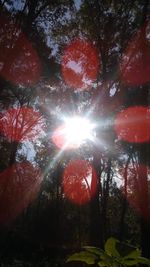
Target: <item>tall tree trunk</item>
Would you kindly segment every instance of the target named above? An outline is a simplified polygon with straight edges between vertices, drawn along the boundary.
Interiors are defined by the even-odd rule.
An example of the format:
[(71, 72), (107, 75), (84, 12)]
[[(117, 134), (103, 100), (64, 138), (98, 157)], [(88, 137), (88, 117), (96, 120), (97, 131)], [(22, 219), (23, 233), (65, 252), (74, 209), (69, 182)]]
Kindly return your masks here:
[(103, 246), (103, 242), (102, 225), (102, 216), (100, 216), (99, 196), (99, 192), (97, 192), (95, 196), (93, 198), (90, 203), (90, 242), (92, 246), (104, 247)]
[(111, 158), (109, 158), (107, 164), (107, 175), (105, 183), (103, 186), (103, 190), (102, 203), (102, 214), (103, 226), (102, 230), (103, 228), (103, 236), (106, 241), (108, 229), (107, 220), (107, 210), (109, 194), (109, 189), (111, 178)]
[(150, 225), (149, 221), (148, 221), (143, 218), (141, 218), (141, 242), (142, 252), (142, 256), (150, 259), (150, 250), (149, 246), (150, 234)]
[[(144, 144), (140, 151), (139, 156), (139, 186), (140, 192), (139, 197), (141, 216), (141, 242), (142, 252), (142, 256), (149, 258), (150, 258), (149, 248), (150, 232), (150, 197), (148, 176), (147, 169), (149, 166), (149, 154), (150, 156), (149, 149), (149, 143), (148, 145), (147, 143), (146, 148)], [(140, 171), (140, 166), (142, 169), (142, 171)]]
[(15, 163), (16, 159), (16, 155), (18, 147), (18, 143), (16, 142), (12, 142), (11, 146), (11, 150), (9, 162), (9, 165), (13, 165)]
[(128, 177), (128, 168), (132, 155), (133, 150), (132, 152), (131, 150), (127, 160), (124, 171), (124, 193), (123, 198), (122, 209), (120, 223), (120, 229), (119, 238), (122, 242), (124, 235), (124, 228), (125, 218), (127, 207), (127, 193)]
[[(94, 154), (93, 163), (94, 168), (97, 172), (97, 188), (96, 193), (92, 198), (90, 204), (90, 241), (91, 245), (101, 247), (103, 247), (103, 241), (102, 222), (102, 217), (100, 211), (100, 169), (101, 171), (100, 163), (101, 165), (100, 156), (99, 158), (98, 153), (95, 152)], [(93, 180), (92, 182), (94, 182)]]
[[(141, 204), (141, 214), (143, 214), (146, 216), (141, 216), (141, 242), (142, 252), (142, 256), (149, 258), (150, 258), (149, 248), (150, 232), (150, 194), (148, 186), (148, 177), (146, 169), (145, 170), (145, 171), (141, 177), (139, 177), (140, 182), (141, 196), (142, 203)], [(143, 164), (147, 166), (146, 167), (150, 166), (150, 159), (149, 161), (150, 155), (150, 144), (145, 145), (147, 146), (142, 145), (144, 146), (140, 149), (139, 158), (139, 164)], [(144, 1), (143, 10), (143, 15), (141, 23), (143, 24), (146, 20), (148, 17), (148, 9), (149, 1), (147, 0)], [(149, 105), (150, 96), (149, 92), (148, 87), (147, 87), (145, 99), (145, 103), (148, 107)], [(144, 29), (143, 34), (144, 35), (146, 36), (146, 29)], [(144, 55), (144, 50), (143, 53)]]

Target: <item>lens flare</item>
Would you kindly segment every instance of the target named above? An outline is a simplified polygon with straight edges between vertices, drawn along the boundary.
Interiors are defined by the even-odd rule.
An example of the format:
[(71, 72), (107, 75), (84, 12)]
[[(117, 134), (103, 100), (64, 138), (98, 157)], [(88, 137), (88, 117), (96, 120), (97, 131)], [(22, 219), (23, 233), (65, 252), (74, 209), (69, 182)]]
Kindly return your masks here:
[(61, 67), (62, 69), (62, 74), (67, 85), (68, 85), (72, 88), (77, 89), (85, 89), (89, 88), (92, 84), (92, 82), (96, 79), (98, 71), (98, 68), (100, 68), (100, 60), (96, 50), (94, 46), (88, 41), (86, 40), (76, 39), (70, 43), (66, 48), (62, 57)]
[(136, 143), (141, 143), (150, 141), (150, 109), (146, 107), (142, 106), (136, 106), (134, 107), (130, 107), (124, 110), (118, 114), (115, 120), (115, 129), (117, 134), (120, 139), (126, 141)]
[(13, 20), (3, 16), (0, 19), (1, 28), (0, 29), (0, 34), (1, 38), (0, 43), (0, 75), (6, 80), (7, 80), (15, 85), (27, 86), (31, 86), (38, 82), (41, 76), (42, 70), (42, 66), (38, 54), (36, 50), (32, 44), (21, 30), (16, 24)]
[(30, 204), (35, 200), (40, 189), (41, 184), (43, 179), (43, 176), (39, 167), (37, 167), (33, 166), (30, 162), (26, 161), (23, 162), (14, 164), (2, 172), (0, 174), (0, 189), (1, 187), (0, 194), (0, 224), (5, 225), (6, 223), (6, 225), (10, 223), (16, 219), (16, 217), (20, 215), (28, 206)]
[(43, 136), (46, 125), (45, 121), (42, 115), (37, 111), (36, 111), (32, 108), (25, 107), (21, 107), (19, 108), (11, 108), (2, 114), (2, 117), (0, 121), (0, 132), (10, 141), (17, 141), (17, 142), (29, 140), (31, 141)]
[(125, 51), (124, 52), (120, 65), (120, 69), (122, 80), (123, 80), (125, 84), (133, 86), (142, 85), (147, 83), (150, 82), (150, 42), (149, 38), (150, 26), (150, 19), (136, 34), (130, 41)]
[(63, 187), (65, 195), (70, 201), (76, 204), (81, 205), (85, 204), (90, 201), (94, 194), (95, 194), (97, 186), (97, 176), (95, 171), (93, 167), (89, 162), (84, 160), (77, 159), (75, 160), (70, 161), (66, 168), (65, 168), (63, 176)]
[(71, 149), (80, 147), (86, 140), (92, 140), (93, 136), (94, 136), (94, 132), (93, 132), (95, 125), (88, 120), (89, 119), (78, 117), (74, 117), (72, 118), (65, 118), (64, 121), (65, 121), (64, 124), (57, 128), (54, 132), (52, 139), (54, 143), (57, 147), (67, 149)]

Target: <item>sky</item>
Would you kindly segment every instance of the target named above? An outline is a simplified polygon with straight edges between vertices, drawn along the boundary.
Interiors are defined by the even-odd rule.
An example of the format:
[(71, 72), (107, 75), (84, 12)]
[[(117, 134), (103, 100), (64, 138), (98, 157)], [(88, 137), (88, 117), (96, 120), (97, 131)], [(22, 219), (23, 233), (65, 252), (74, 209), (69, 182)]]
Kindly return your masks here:
[(77, 11), (79, 11), (83, 2), (83, 0), (74, 0), (74, 3)]

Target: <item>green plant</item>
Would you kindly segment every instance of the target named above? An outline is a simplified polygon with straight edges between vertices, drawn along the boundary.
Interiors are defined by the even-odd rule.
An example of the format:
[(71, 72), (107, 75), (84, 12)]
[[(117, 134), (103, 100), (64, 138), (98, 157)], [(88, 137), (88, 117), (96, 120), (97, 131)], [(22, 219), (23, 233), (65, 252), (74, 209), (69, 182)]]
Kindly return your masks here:
[(70, 256), (67, 260), (67, 262), (78, 261), (83, 262), (89, 265), (95, 264), (96, 265), (100, 267), (105, 267), (105, 266), (110, 267), (114, 267), (135, 266), (139, 266), (140, 263), (150, 266), (150, 260), (141, 256), (141, 252), (139, 249), (124, 243), (119, 242), (117, 239), (110, 237), (106, 242), (103, 250), (96, 247), (88, 246), (83, 247), (83, 251), (74, 254)]

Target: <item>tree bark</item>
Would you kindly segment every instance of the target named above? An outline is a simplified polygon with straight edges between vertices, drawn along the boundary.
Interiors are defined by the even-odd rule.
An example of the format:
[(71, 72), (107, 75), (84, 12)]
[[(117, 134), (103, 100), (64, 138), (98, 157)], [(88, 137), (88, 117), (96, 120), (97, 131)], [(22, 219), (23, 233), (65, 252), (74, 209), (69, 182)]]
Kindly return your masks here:
[(9, 164), (10, 166), (14, 164), (16, 160), (16, 155), (18, 147), (18, 143), (17, 142), (13, 142), (11, 146), (11, 151), (10, 155)]
[(103, 247), (103, 239), (102, 222), (102, 218), (100, 208), (100, 172), (101, 168), (100, 163), (100, 159), (97, 152), (94, 153), (93, 164), (95, 171), (96, 169), (97, 175), (97, 189), (95, 194), (92, 198), (90, 204), (90, 244), (93, 246)]

